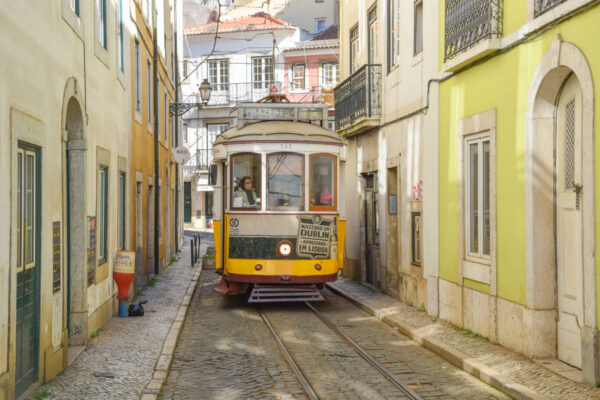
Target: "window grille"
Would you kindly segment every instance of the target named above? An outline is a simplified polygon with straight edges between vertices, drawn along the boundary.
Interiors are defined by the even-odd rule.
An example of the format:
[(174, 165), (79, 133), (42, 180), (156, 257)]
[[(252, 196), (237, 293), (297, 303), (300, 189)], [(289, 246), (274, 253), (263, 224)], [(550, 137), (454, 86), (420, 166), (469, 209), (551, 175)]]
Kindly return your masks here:
[(459, 53), (475, 45), (483, 40), (501, 36), (502, 32), (503, 5), (501, 0), (446, 0), (445, 7), (445, 36), (444, 61), (450, 59)]
[(560, 4), (566, 1), (567, 0), (535, 0), (535, 8), (534, 13), (535, 17), (536, 17), (542, 14)]
[(574, 100), (566, 104), (565, 115), (565, 151), (564, 155), (565, 185), (565, 189), (567, 189), (575, 187), (575, 104)]

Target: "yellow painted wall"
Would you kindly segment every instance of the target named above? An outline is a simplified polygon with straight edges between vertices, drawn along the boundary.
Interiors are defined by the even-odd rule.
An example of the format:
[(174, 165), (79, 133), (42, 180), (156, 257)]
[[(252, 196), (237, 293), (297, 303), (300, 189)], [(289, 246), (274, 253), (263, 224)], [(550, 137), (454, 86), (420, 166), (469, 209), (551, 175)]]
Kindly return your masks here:
[[(458, 162), (457, 134), (459, 119), (491, 109), (497, 109), (497, 175), (496, 179), (497, 217), (497, 262), (498, 296), (522, 304), (526, 303), (525, 228), (525, 122), (526, 104), (534, 72), (542, 57), (550, 48), (551, 43), (557, 34), (561, 34), (564, 41), (571, 42), (578, 46), (586, 56), (593, 73), (600, 70), (600, 51), (597, 45), (597, 39), (600, 35), (600, 7), (596, 6), (584, 13), (560, 24), (534, 39), (462, 72), (440, 84), (439, 177), (439, 239), (439, 258), (440, 278), (454, 282), (458, 282), (458, 188), (457, 184)], [(505, 2), (505, 34), (509, 28), (513, 30), (525, 21), (526, 15), (525, 5), (516, 5), (512, 2)], [(600, 92), (600, 76), (597, 72), (594, 81), (596, 97)], [(596, 187), (600, 187), (599, 170), (596, 164)], [(600, 114), (596, 106), (595, 113), (596, 128)], [(600, 154), (600, 144), (595, 140), (596, 154)], [(600, 220), (596, 218), (596, 232), (600, 232)], [(597, 201), (596, 212), (597, 217), (600, 210)], [(597, 240), (596, 255), (600, 248)]]

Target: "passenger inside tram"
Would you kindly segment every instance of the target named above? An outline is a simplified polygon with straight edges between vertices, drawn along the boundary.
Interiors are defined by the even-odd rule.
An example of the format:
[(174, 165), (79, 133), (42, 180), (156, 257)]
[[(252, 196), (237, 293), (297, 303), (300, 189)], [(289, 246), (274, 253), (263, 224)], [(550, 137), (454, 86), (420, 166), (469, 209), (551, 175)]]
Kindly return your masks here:
[(255, 191), (253, 187), (252, 180), (250, 176), (245, 176), (240, 179), (240, 184), (234, 194), (234, 206), (239, 207), (256, 207), (257, 203), (257, 196)]

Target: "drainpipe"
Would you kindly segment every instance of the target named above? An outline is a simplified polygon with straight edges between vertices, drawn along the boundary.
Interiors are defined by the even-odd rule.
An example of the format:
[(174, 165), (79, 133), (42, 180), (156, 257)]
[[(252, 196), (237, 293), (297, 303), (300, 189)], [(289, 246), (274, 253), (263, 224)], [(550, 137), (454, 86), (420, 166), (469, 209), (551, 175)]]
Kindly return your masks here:
[[(175, 75), (175, 102), (179, 102), (179, 89), (178, 58), (178, 45), (177, 36), (178, 32), (177, 19), (177, 6), (178, 2), (174, 1), (174, 15), (173, 22), (175, 26), (174, 31), (174, 53), (175, 61), (174, 63), (175, 67), (173, 72)], [(175, 168), (175, 210), (175, 219), (174, 223), (175, 227), (175, 242), (177, 251), (179, 251), (179, 237), (178, 232), (179, 212), (179, 163), (175, 163)], [(179, 144), (179, 133), (178, 129), (179, 125), (179, 117), (176, 113), (175, 117), (175, 147), (177, 148)]]
[(154, 144), (155, 178), (155, 192), (154, 245), (154, 271), (157, 276), (159, 273), (159, 235), (160, 213), (159, 203), (160, 197), (159, 174), (159, 130), (158, 117), (159, 113), (158, 100), (158, 81), (157, 60), (158, 56), (157, 41), (157, 25), (156, 0), (152, 0), (152, 25), (153, 47), (153, 107), (154, 111), (153, 115), (154, 123)]

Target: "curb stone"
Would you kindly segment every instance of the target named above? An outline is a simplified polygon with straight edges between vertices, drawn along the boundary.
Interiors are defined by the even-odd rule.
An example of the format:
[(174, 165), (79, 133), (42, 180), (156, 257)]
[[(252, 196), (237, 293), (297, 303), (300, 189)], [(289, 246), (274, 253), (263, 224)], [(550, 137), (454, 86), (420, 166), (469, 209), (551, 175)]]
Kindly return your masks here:
[(168, 374), (179, 336), (181, 332), (191, 299), (195, 291), (202, 270), (200, 262), (194, 266), (195, 270), (188, 286), (186, 293), (183, 298), (167, 335), (163, 343), (161, 352), (155, 366), (152, 378), (143, 391), (140, 400), (157, 400)]
[(513, 381), (501, 373), (489, 367), (483, 363), (469, 356), (439, 340), (421, 332), (416, 328), (404, 321), (394, 321), (362, 302), (354, 296), (339, 288), (334, 287), (326, 283), (326, 287), (331, 291), (345, 298), (359, 308), (376, 317), (392, 327), (397, 328), (398, 332), (406, 336), (425, 347), (436, 354), (444, 358), (459, 368), (499, 390), (510, 397), (520, 400), (542, 400), (547, 398), (524, 386)]

